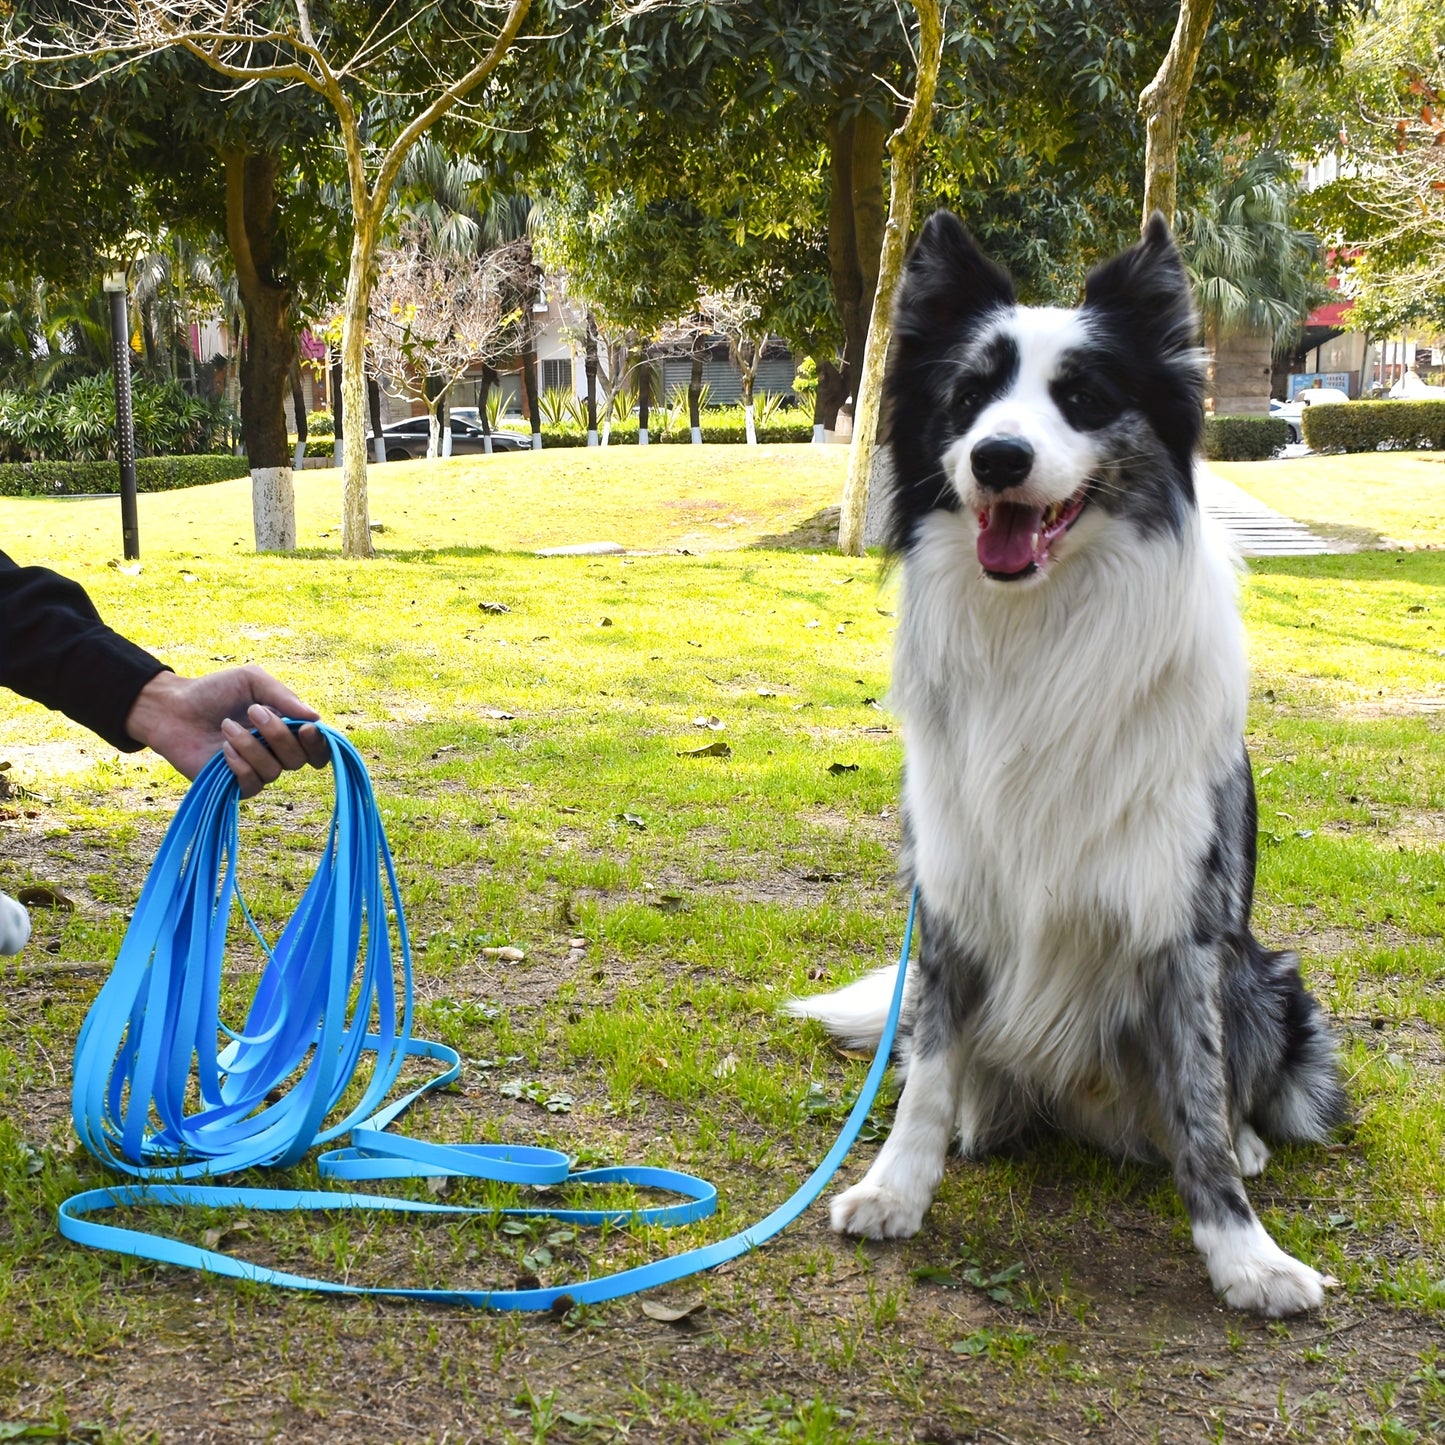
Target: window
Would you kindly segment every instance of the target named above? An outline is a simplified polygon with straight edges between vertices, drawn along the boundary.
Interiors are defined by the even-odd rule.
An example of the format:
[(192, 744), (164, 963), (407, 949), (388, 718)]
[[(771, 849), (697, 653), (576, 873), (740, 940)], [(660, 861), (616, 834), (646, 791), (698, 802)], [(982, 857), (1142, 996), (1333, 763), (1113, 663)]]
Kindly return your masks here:
[(570, 358), (546, 359), (541, 362), (542, 373), (541, 384), (543, 391), (556, 390), (571, 391), (573, 386), (572, 365)]

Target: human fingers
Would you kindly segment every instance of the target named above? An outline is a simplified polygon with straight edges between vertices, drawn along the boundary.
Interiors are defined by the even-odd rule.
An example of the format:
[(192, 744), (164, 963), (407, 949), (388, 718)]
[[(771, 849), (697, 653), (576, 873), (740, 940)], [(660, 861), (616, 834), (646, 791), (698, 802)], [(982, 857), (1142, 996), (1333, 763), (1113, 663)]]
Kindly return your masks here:
[(291, 770), (304, 766), (309, 759), (309, 750), (303, 746), (296, 732), (290, 728), (282, 717), (263, 705), (254, 703), (248, 710), (247, 716), (252, 726), (261, 734), (261, 739), (283, 768)]
[(257, 781), (254, 791), (277, 778), (283, 769), (283, 763), (269, 747), (266, 740), (230, 718), (222, 723), (223, 744), (227, 749), (227, 762), (243, 785), (243, 796), (250, 796), (245, 790), (253, 778)]
[[(225, 725), (228, 735), (222, 744), (222, 754), (238, 782), (241, 798), (249, 798), (260, 792), (265, 785), (266, 779), (259, 775), (249, 758), (243, 757), (229, 734), (229, 729), (238, 726), (228, 721)], [(272, 757), (271, 764), (279, 774), (279, 766)]]
[(296, 736), (310, 763), (313, 767), (321, 768), (327, 766), (330, 759), (330, 747), (327, 737), (315, 726), (308, 724), (299, 729)]
[(321, 716), (316, 710), (304, 702), (284, 684), (263, 669), (253, 665), (245, 669), (249, 677), (251, 695), (254, 701), (270, 708), (280, 716), (300, 720), (317, 720)]

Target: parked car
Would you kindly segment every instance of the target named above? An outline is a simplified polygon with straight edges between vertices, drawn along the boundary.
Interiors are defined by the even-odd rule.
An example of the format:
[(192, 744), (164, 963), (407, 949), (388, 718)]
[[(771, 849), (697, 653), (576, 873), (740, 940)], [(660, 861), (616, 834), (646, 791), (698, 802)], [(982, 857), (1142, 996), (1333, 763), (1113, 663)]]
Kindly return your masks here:
[(1289, 427), (1291, 442), (1298, 443), (1303, 440), (1302, 419), (1305, 410), (1310, 406), (1346, 403), (1350, 399), (1345, 392), (1336, 388), (1312, 387), (1298, 392), (1292, 401), (1286, 402), (1275, 399), (1270, 402), (1270, 416), (1286, 421)]
[[(383, 429), (386, 461), (401, 461), (426, 457), (429, 443), (430, 423), (428, 416), (420, 416), (390, 424)], [(485, 434), (475, 421), (454, 412), (449, 416), (453, 455), (472, 455), (486, 452)], [(527, 439), (510, 432), (494, 431), (491, 438), (493, 453), (529, 450)]]

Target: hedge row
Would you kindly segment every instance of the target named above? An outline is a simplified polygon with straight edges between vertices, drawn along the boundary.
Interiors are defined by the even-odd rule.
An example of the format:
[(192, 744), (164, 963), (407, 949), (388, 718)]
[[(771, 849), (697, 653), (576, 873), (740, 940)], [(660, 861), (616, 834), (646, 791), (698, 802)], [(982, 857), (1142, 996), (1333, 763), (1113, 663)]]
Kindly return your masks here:
[(1267, 416), (1226, 416), (1205, 417), (1203, 436), (1203, 449), (1206, 459), (1218, 461), (1247, 461), (1268, 459), (1289, 442), (1289, 426), (1284, 420)]
[[(45, 461), (0, 464), (0, 496), (67, 496), (116, 493), (119, 489), (119, 464), (113, 461)], [(211, 454), (164, 457), (141, 457), (136, 460), (138, 492), (163, 492), (247, 476), (250, 470), (246, 458), (227, 454)]]
[(1302, 419), (1304, 439), (1313, 450), (1324, 452), (1363, 452), (1383, 450), (1445, 449), (1445, 400), (1382, 400), (1306, 408)]
[[(758, 441), (763, 444), (811, 442), (813, 435), (813, 423), (810, 419), (804, 422), (780, 422), (775, 420), (757, 427)], [(701, 432), (704, 444), (740, 444), (746, 441), (745, 425), (741, 423), (708, 423), (705, 413)], [(543, 448), (578, 447), (588, 444), (585, 430), (560, 430), (543, 428)], [(680, 428), (663, 430), (649, 426), (649, 444), (689, 444), (691, 440), (690, 428), (685, 422)], [(635, 417), (625, 422), (615, 422), (610, 430), (609, 446), (637, 445), (638, 425)]]

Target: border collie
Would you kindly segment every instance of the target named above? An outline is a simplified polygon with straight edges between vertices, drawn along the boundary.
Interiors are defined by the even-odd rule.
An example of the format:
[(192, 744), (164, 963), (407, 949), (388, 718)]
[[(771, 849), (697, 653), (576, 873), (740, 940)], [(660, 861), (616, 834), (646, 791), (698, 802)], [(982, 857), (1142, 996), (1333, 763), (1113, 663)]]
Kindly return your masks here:
[[(903, 582), (892, 698), (905, 726), (903, 874), (919, 888), (921, 949), (907, 997), (896, 1060), (904, 1082), (893, 1130), (864, 1179), (832, 1201), (833, 1228), (878, 1240), (915, 1234), (941, 1178), (950, 1139), (974, 1156), (1048, 1124), (1127, 1157), (1168, 1159), (1215, 1289), (1230, 1306), (1279, 1317), (1320, 1305), (1328, 1280), (1278, 1247), (1253, 1213), (1241, 1180), (1264, 1169), (1270, 1140), (1323, 1140), (1347, 1113), (1333, 1041), (1292, 953), (1266, 951), (1250, 932), (1257, 808), (1243, 740), (1248, 676), (1236, 600), (1238, 560), (1197, 506), (1192, 471), (1202, 423), (1202, 361), (1186, 275), (1166, 223), (1156, 214), (1139, 244), (1090, 272), (1080, 310), (1018, 307), (1009, 276), (982, 254), (953, 214), (932, 215), (911, 253), (896, 309), (886, 386), (895, 474), (890, 531)], [(896, 974), (887, 968), (839, 991), (788, 1005), (856, 1046), (876, 1047)]]

